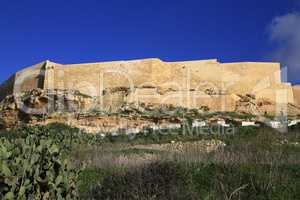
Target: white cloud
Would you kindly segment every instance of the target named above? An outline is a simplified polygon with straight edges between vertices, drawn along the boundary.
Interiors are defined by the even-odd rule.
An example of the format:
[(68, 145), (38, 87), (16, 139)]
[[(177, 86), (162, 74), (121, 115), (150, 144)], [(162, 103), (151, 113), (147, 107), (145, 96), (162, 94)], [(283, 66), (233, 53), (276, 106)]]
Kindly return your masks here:
[(300, 81), (300, 13), (290, 13), (285, 15), (274, 18), (270, 26), (270, 35), (271, 41), (275, 42), (278, 46), (276, 50), (273, 53), (273, 57), (275, 60), (280, 61), (282, 65), (287, 67), (288, 71), (288, 79), (295, 81)]

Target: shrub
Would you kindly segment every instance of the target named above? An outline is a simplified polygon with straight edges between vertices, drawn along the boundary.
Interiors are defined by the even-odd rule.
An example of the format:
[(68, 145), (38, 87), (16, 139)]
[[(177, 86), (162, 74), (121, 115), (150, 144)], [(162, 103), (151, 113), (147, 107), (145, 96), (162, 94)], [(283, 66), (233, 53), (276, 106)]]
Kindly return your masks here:
[(195, 199), (192, 192), (188, 187), (189, 185), (185, 176), (184, 172), (176, 165), (170, 162), (158, 162), (156, 163), (151, 163), (151, 164), (127, 171), (126, 173), (115, 173), (112, 175), (108, 176), (99, 184), (91, 190), (91, 199), (116, 199), (114, 200), (123, 199), (162, 199), (160, 200), (169, 199)]
[(275, 199), (286, 199), (290, 200), (297, 199), (300, 194), (298, 189), (300, 186), (300, 171), (298, 165), (284, 165), (280, 166), (257, 164), (241, 164), (203, 163), (197, 163), (189, 164), (185, 163), (161, 161), (134, 168), (128, 169), (125, 172), (116, 170), (112, 171), (94, 169), (94, 170), (89, 169), (81, 178), (86, 185), (85, 190), (89, 190), (84, 199), (147, 199), (159, 200), (166, 199), (183, 200), (204, 199), (223, 199), (227, 200), (250, 199), (266, 200)]
[(0, 199), (76, 199), (77, 195), (75, 186), (76, 172), (70, 168), (68, 161), (64, 157), (63, 152), (61, 147), (57, 145), (54, 141), (44, 136), (33, 135), (29, 135), (24, 139), (21, 138), (11, 141), (5, 138), (1, 138), (0, 149), (0, 164), (1, 168), (0, 173)]
[(197, 164), (186, 169), (191, 176), (192, 181), (195, 186), (195, 191), (197, 191), (201, 199), (261, 199), (267, 200), (272, 199), (297, 199), (300, 194), (298, 190), (299, 186), (300, 171), (298, 167), (294, 165), (275, 167), (271, 165), (253, 165), (249, 164), (245, 165), (233, 164), (235, 165), (213, 164)]

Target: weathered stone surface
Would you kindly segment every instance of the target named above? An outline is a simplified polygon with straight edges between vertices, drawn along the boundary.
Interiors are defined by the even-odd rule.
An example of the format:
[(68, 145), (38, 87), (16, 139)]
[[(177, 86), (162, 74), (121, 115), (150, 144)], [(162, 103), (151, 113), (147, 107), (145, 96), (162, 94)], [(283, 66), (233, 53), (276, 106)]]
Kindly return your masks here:
[(295, 104), (300, 105), (300, 85), (297, 85), (293, 86), (293, 88), (294, 100)]
[(63, 113), (63, 115), (68, 115), (65, 113), (72, 113), (78, 111), (88, 103), (92, 99), (88, 97), (83, 97), (75, 92), (68, 91), (67, 93), (57, 90), (52, 91), (37, 89), (32, 89), (32, 90), (21, 93), (17, 95), (8, 95), (1, 101), (0, 106), (0, 119), (2, 120), (2, 124), (3, 128), (11, 128), (22, 123), (27, 123), (34, 124), (43, 121), (47, 118), (53, 113)]
[[(278, 105), (296, 104), (300, 105), (300, 89), (291, 86), (291, 84), (281, 82), (280, 75), (280, 63), (274, 63), (247, 62), (237, 63), (220, 63), (216, 60), (208, 60), (177, 62), (165, 62), (158, 59), (143, 59), (141, 60), (119, 61), (96, 63), (63, 65), (47, 61), (30, 67), (18, 72), (0, 88), (1, 97), (10, 94), (18, 95), (20, 93), (39, 88), (45, 91), (60, 91), (67, 94), (71, 91), (78, 91), (82, 97), (92, 97), (87, 98), (75, 107), (86, 110), (90, 110), (96, 108), (111, 111), (117, 111), (124, 103), (161, 105), (165, 104), (177, 107), (198, 108), (207, 108), (211, 111), (249, 111), (249, 102), (243, 102), (243, 97), (251, 95), (256, 98), (252, 103), (255, 109), (274, 113), (279, 112)], [(268, 105), (268, 109), (257, 109), (258, 100), (273, 102)], [(34, 99), (29, 100), (34, 106), (43, 105), (47, 100), (43, 98), (35, 102)], [(78, 98), (78, 96), (68, 97), (69, 100), (74, 97)], [(79, 102), (80, 100), (72, 99)]]

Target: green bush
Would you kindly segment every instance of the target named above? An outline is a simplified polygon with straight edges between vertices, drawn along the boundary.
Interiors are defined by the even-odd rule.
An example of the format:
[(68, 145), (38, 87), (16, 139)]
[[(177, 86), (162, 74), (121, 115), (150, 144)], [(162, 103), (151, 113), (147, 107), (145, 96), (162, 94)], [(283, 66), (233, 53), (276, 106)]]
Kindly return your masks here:
[(76, 199), (77, 195), (75, 182), (77, 176), (75, 171), (71, 169), (67, 159), (65, 157), (61, 147), (52, 140), (45, 136), (38, 135), (38, 132), (37, 135), (28, 135), (25, 139), (21, 138), (11, 141), (5, 138), (1, 138), (0, 147), (0, 164), (1, 168), (0, 173), (0, 199)]
[(111, 170), (107, 173), (95, 169), (87, 171), (85, 175), (88, 180), (84, 181), (89, 187), (85, 187), (85, 199), (145, 199), (161, 200), (166, 199), (183, 200), (202, 199), (222, 199), (229, 200), (248, 199), (267, 200), (280, 199), (291, 200), (298, 199), (300, 192), (298, 189), (300, 186), (300, 168), (296, 165), (285, 165), (281, 166), (246, 164), (197, 163), (191, 164), (161, 161), (161, 162), (152, 163), (122, 172), (118, 171), (112, 172)]
[(245, 165), (211, 164), (198, 164), (185, 169), (191, 174), (190, 178), (192, 181), (199, 196), (203, 199), (262, 199), (260, 200), (286, 199), (293, 200), (298, 198), (300, 194), (300, 190), (296, 189), (300, 187), (300, 168), (295, 165), (276, 166), (268, 165), (253, 165), (249, 164)]
[[(98, 134), (87, 134), (75, 128), (62, 124), (55, 123), (45, 126), (22, 127), (16, 130), (0, 132), (0, 199), (77, 199), (79, 191), (81, 199), (233, 199), (297, 199), (300, 195), (298, 188), (300, 188), (300, 167), (294, 163), (299, 163), (299, 146), (292, 143), (299, 142), (299, 134), (297, 130), (284, 134), (267, 127), (256, 128), (252, 127), (240, 127), (235, 134), (227, 135), (196, 135), (192, 134), (188, 135), (181, 134), (182, 129), (176, 130), (164, 130), (159, 133), (152, 130), (144, 133), (140, 133), (131, 139), (124, 135), (102, 137)], [(110, 143), (150, 144), (155, 143), (167, 143), (171, 141), (191, 141), (201, 139), (219, 139), (227, 144), (222, 151), (210, 153), (206, 160), (198, 162), (167, 162), (163, 161), (135, 167), (118, 169), (103, 169), (93, 168), (91, 164), (88, 169), (79, 170), (83, 161), (79, 159), (78, 169), (74, 171), (70, 166), (67, 157), (71, 157), (70, 151), (78, 147), (83, 151), (90, 149), (86, 147), (97, 147), (103, 144), (113, 147)], [(160, 152), (142, 149), (112, 150), (108, 150), (115, 155), (140, 154), (160, 154)], [(90, 151), (95, 157), (100, 156), (94, 151)]]
[(180, 199), (184, 200), (189, 199), (195, 199), (192, 192), (188, 186), (190, 186), (187, 181), (188, 181), (184, 173), (178, 166), (171, 163), (165, 162), (159, 163), (151, 163), (151, 164), (127, 171), (126, 173), (118, 172), (105, 177), (102, 182), (98, 183), (95, 187), (91, 189), (90, 194), (91, 194), (90, 199), (112, 199), (116, 200), (131, 199), (162, 199), (160, 200), (169, 199)]

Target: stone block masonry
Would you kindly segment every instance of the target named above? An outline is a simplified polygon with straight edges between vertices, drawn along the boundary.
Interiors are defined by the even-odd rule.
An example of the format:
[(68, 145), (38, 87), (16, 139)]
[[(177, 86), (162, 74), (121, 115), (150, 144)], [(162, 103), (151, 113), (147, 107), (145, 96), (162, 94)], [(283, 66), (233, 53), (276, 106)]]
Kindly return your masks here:
[(300, 90), (291, 86), (291, 84), (281, 82), (280, 73), (280, 63), (250, 62), (228, 63), (220, 63), (216, 59), (195, 61), (167, 62), (157, 59), (139, 59), (141, 60), (120, 61), (80, 64), (69, 64), (65, 65), (47, 61), (34, 65), (18, 72), (0, 87), (0, 92), (2, 100), (8, 94), (16, 94), (36, 88), (47, 90), (53, 90), (78, 91), (83, 94), (93, 97), (97, 99), (96, 104), (114, 109), (125, 103), (134, 103), (138, 104), (142, 103), (163, 104), (193, 108), (199, 108), (205, 106), (209, 107), (212, 111), (235, 111), (238, 99), (237, 96), (251, 94), (257, 98), (272, 102), (275, 102), (273, 110), (275, 110), (276, 101), (280, 100), (280, 104), (294, 104), (299, 105)]

